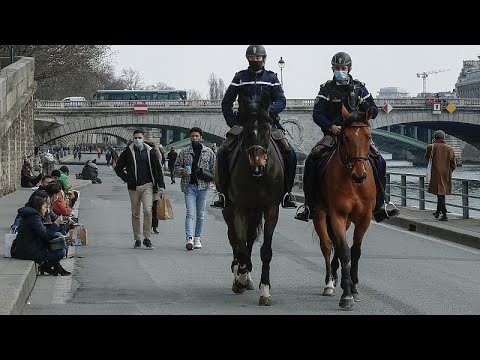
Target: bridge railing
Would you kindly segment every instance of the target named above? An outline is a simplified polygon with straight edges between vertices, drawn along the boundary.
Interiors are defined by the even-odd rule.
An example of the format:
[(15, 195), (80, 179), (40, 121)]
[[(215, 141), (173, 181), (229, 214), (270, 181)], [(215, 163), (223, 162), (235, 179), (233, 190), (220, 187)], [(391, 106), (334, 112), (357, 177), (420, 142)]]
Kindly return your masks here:
[[(426, 175), (422, 175), (410, 173), (387, 172), (387, 179), (385, 192), (387, 196), (387, 201), (391, 201), (392, 198), (399, 199), (399, 203), (393, 201), (396, 205), (418, 207), (419, 210), (426, 210), (425, 203), (437, 204), (437, 196), (427, 192)], [(452, 179), (452, 194), (446, 196), (446, 206), (461, 209), (463, 219), (468, 219), (473, 215), (480, 218), (480, 180), (467, 179), (454, 177)], [(295, 181), (295, 186), (303, 190), (303, 181), (304, 165), (298, 165)]]
[[(146, 104), (151, 109), (159, 108), (221, 108), (221, 100), (190, 100), (144, 101), (132, 100), (116, 101), (112, 100), (106, 101), (95, 100), (89, 101), (72, 101), (68, 102), (48, 100), (40, 100), (36, 99), (36, 108), (70, 109), (89, 108), (133, 108), (136, 103)], [(432, 103), (433, 99), (419, 98), (404, 98), (386, 99), (379, 98), (375, 99), (378, 106), (380, 106), (387, 102), (395, 108), (402, 109), (423, 109), (427, 110), (432, 109)], [(480, 99), (467, 99), (453, 98), (451, 99), (441, 99), (443, 107), (450, 103), (454, 104), (457, 108), (461, 108), (473, 110), (480, 110)], [(314, 99), (287, 99), (287, 109), (292, 108), (304, 108), (313, 109), (314, 103)], [(234, 107), (239, 106), (235, 102)]]

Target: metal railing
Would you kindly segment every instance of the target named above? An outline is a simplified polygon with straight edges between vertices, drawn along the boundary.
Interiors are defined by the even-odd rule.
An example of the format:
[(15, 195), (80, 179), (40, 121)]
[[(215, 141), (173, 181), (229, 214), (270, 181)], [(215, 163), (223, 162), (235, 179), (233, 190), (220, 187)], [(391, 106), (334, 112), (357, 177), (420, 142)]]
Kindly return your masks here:
[[(98, 100), (88, 101), (62, 101), (40, 100), (37, 99), (35, 103), (36, 108), (70, 109), (89, 108), (133, 108), (136, 103), (146, 104), (153, 109), (158, 108), (221, 108), (221, 104), (222, 100), (175, 100), (155, 101), (131, 100), (117, 101), (113, 100), (103, 101)], [(409, 98), (387, 99), (376, 98), (375, 101), (379, 107), (387, 102), (394, 107), (398, 109), (411, 110), (409, 109), (428, 110), (432, 108), (432, 99), (424, 98)], [(459, 109), (480, 110), (480, 99), (467, 99), (453, 98), (451, 99), (446, 99), (442, 102), (442, 106), (452, 103)], [(300, 108), (313, 109), (314, 103), (314, 99), (287, 99), (287, 109)], [(239, 105), (235, 103), (235, 106)]]
[[(387, 172), (386, 193), (387, 201), (391, 201), (391, 198), (400, 199), (399, 205), (394, 201), (395, 205), (418, 207), (419, 210), (426, 210), (425, 203), (437, 204), (437, 196), (427, 192), (426, 176), (417, 174), (407, 173)], [(476, 214), (480, 214), (480, 185), (480, 180), (467, 179), (452, 177), (452, 193), (446, 196), (446, 206), (462, 209), (462, 215), (463, 219), (469, 219), (473, 210)], [(303, 181), (304, 165), (297, 165), (297, 170), (295, 180), (295, 187), (303, 190)]]

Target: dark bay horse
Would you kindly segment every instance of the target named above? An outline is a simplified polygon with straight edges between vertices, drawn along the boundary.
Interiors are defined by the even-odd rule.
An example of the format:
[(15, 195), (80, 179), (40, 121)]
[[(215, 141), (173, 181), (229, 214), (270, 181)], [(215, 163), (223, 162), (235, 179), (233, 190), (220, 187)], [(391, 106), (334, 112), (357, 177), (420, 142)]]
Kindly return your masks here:
[[(342, 106), (342, 115), (345, 120), (336, 150), (319, 184), (319, 188), (316, 194), (315, 201), (318, 210), (313, 220), (315, 229), (319, 237), (321, 250), (325, 259), (326, 269), (325, 286), (323, 295), (334, 295), (337, 279), (337, 269), (341, 263), (341, 287), (343, 291), (339, 304), (342, 309), (348, 310), (353, 309), (355, 301), (359, 300), (358, 292), (356, 286), (358, 282), (358, 264), (361, 253), (361, 246), (363, 238), (369, 226), (375, 204), (376, 194), (376, 189), (373, 170), (368, 158), (371, 135), (369, 123), (372, 114), (370, 110), (365, 113), (354, 111), (350, 113)], [(346, 233), (352, 222), (355, 226), (353, 236), (353, 245), (349, 249)], [(334, 255), (332, 259), (332, 244)]]
[(284, 178), (280, 154), (276, 150), (271, 138), (271, 131), (270, 118), (268, 113), (269, 101), (264, 99), (244, 97), (240, 95), (238, 100), (239, 104), (239, 120), (243, 126), (243, 130), (240, 136), (240, 150), (231, 174), (230, 184), (228, 192), (230, 203), (228, 207), (222, 211), (224, 219), (228, 227), (228, 236), (233, 252), (233, 258), (231, 269), (234, 275), (232, 291), (236, 293), (243, 293), (246, 289), (251, 290), (255, 289), (251, 278), (252, 267), (251, 256), (253, 245), (263, 230), (263, 243), (260, 250), (262, 265), (261, 277), (259, 286), (261, 294), (259, 305), (271, 305), (270, 284), (270, 262), (272, 258), (272, 238), (278, 220), (279, 208), (283, 195), (284, 185)]

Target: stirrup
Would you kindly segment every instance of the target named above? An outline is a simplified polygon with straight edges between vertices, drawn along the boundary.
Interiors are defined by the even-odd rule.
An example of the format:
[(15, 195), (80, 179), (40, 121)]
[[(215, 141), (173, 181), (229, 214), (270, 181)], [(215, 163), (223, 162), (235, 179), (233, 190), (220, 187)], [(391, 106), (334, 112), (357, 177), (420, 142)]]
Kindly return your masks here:
[[(387, 218), (388, 219), (392, 218), (393, 217), (398, 215), (399, 213), (399, 211), (395, 204), (392, 202), (388, 202), (390, 203), (385, 203), (384, 205)], [(389, 206), (394, 207), (389, 210), (386, 208)], [(395, 215), (390, 215), (390, 214), (394, 214)]]
[[(305, 205), (302, 205), (298, 207), (296, 214), (294, 217), (295, 219), (307, 222), (310, 220), (310, 209), (309, 207)], [(303, 218), (299, 217), (299, 213), (303, 214), (305, 212), (306, 210), (307, 214), (306, 218)], [(303, 207), (305, 210), (305, 211), (300, 211)]]
[[(210, 206), (214, 208), (221, 209), (227, 208), (226, 207), (226, 199), (224, 194), (220, 192), (217, 192), (214, 196), (212, 200), (212, 202)], [(223, 197), (223, 201), (224, 207), (221, 207), (215, 206), (215, 199), (218, 195), (218, 201), (221, 201)]]
[(285, 204), (285, 198), (288, 196), (286, 195), (291, 195), (293, 198), (293, 202), (297, 203), (296, 202), (296, 196), (289, 192), (285, 194), (282, 199), (282, 207), (285, 208), (297, 208), (296, 204), (295, 207), (286, 207)]

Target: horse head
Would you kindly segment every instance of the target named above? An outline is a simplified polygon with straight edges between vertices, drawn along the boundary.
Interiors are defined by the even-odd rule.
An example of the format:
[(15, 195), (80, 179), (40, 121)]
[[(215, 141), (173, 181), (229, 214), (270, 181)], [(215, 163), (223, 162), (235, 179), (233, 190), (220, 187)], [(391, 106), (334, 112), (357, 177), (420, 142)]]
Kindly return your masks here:
[(262, 176), (267, 163), (267, 156), (270, 137), (271, 126), (270, 125), (271, 119), (268, 112), (269, 106), (269, 98), (264, 96), (260, 99), (257, 95), (251, 96), (244, 96), (240, 95), (238, 100), (239, 106), (239, 115), (240, 121), (243, 125), (243, 138), (242, 147), (247, 154), (252, 175), (258, 177)]
[(356, 184), (360, 184), (364, 183), (367, 177), (367, 166), (371, 166), (368, 159), (371, 139), (371, 131), (369, 121), (372, 116), (372, 109), (370, 108), (365, 112), (355, 110), (351, 113), (342, 105), (342, 114), (344, 121), (342, 128), (342, 133), (340, 139), (340, 144), (341, 148), (340, 153), (342, 163), (347, 169), (351, 170), (351, 177)]

